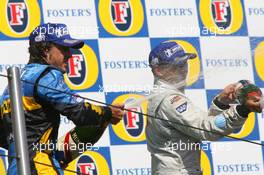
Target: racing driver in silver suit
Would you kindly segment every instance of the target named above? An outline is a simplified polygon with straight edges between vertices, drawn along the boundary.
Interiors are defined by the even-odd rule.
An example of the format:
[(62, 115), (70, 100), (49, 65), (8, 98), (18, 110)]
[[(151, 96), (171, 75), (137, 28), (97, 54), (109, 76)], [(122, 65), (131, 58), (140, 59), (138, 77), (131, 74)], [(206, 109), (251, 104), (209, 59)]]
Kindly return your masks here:
[[(149, 63), (154, 76), (154, 88), (152, 95), (149, 99), (148, 114), (156, 118), (148, 117), (148, 122), (146, 130), (147, 144), (148, 149), (151, 154), (151, 163), (152, 175), (201, 175), (200, 160), (201, 152), (200, 145), (201, 141), (205, 140), (214, 141), (219, 139), (225, 135), (232, 133), (236, 129), (241, 128), (245, 122), (250, 112), (261, 112), (260, 101), (262, 95), (260, 90), (254, 85), (256, 92), (254, 96), (246, 99), (243, 104), (231, 105), (228, 104), (233, 103), (236, 97), (235, 92), (236, 88), (236, 84), (231, 84), (224, 88), (222, 92), (215, 97), (208, 112), (202, 111), (192, 103), (184, 93), (185, 83), (188, 71), (188, 60), (193, 59), (198, 55), (191, 53), (186, 53), (180, 45), (173, 41), (168, 41), (159, 44), (150, 52), (149, 59)], [(179, 149), (180, 144), (192, 145), (184, 149)], [(244, 93), (246, 98), (249, 93)]]

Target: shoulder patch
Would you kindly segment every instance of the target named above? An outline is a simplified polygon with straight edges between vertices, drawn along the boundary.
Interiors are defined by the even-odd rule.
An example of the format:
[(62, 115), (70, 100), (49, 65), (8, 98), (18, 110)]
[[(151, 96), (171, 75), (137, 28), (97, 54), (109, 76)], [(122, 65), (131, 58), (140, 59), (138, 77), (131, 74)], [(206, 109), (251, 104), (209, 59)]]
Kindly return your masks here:
[(223, 129), (227, 128), (226, 121), (226, 119), (223, 114), (220, 114), (216, 116), (214, 122), (217, 127)]
[(176, 111), (180, 113), (182, 113), (186, 111), (187, 109), (187, 101), (183, 103), (177, 107), (176, 106)]
[(172, 104), (177, 102), (182, 98), (179, 96), (173, 96), (170, 100), (171, 105)]

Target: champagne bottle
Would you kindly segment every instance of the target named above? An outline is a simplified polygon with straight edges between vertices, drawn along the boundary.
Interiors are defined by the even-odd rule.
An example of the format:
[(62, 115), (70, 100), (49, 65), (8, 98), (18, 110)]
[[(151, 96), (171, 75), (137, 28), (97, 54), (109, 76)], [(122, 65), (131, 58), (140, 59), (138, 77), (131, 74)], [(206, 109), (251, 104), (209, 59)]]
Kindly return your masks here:
[(99, 126), (77, 126), (71, 130), (61, 137), (59, 139), (57, 142), (57, 149), (64, 152), (64, 157), (67, 163), (68, 163), (76, 158), (86, 150), (91, 149), (94, 144), (100, 139), (103, 134), (109, 123), (109, 121), (105, 122)]

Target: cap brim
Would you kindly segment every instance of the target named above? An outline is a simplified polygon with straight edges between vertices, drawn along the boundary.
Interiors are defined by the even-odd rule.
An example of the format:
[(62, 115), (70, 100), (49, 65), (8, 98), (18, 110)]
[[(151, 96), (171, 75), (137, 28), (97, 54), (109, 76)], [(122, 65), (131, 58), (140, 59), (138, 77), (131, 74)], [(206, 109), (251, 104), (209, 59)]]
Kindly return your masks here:
[(193, 59), (197, 57), (197, 54), (193, 53), (185, 53), (184, 56), (183, 56), (179, 58), (180, 57), (176, 58), (175, 57), (175, 61), (174, 64), (178, 65), (179, 63), (179, 65), (183, 63), (187, 62), (188, 59)]
[(197, 57), (197, 54), (193, 53), (186, 53), (185, 56), (187, 56), (187, 59), (193, 59)]
[(84, 43), (82, 40), (72, 39), (65, 39), (61, 40), (53, 41), (54, 43), (64, 46), (76, 49), (79, 49), (83, 47)]

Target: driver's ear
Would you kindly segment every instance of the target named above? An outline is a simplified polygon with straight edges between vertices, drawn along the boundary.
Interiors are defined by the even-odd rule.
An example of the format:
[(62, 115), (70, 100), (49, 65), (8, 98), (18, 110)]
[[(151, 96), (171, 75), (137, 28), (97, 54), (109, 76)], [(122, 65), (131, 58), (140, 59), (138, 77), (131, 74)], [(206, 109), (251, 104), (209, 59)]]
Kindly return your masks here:
[(158, 77), (162, 77), (163, 76), (163, 72), (161, 68), (158, 66), (154, 67), (152, 67), (152, 71), (154, 75)]
[(50, 59), (50, 54), (48, 49), (47, 48), (44, 52), (44, 56), (43, 58), (48, 64)]

